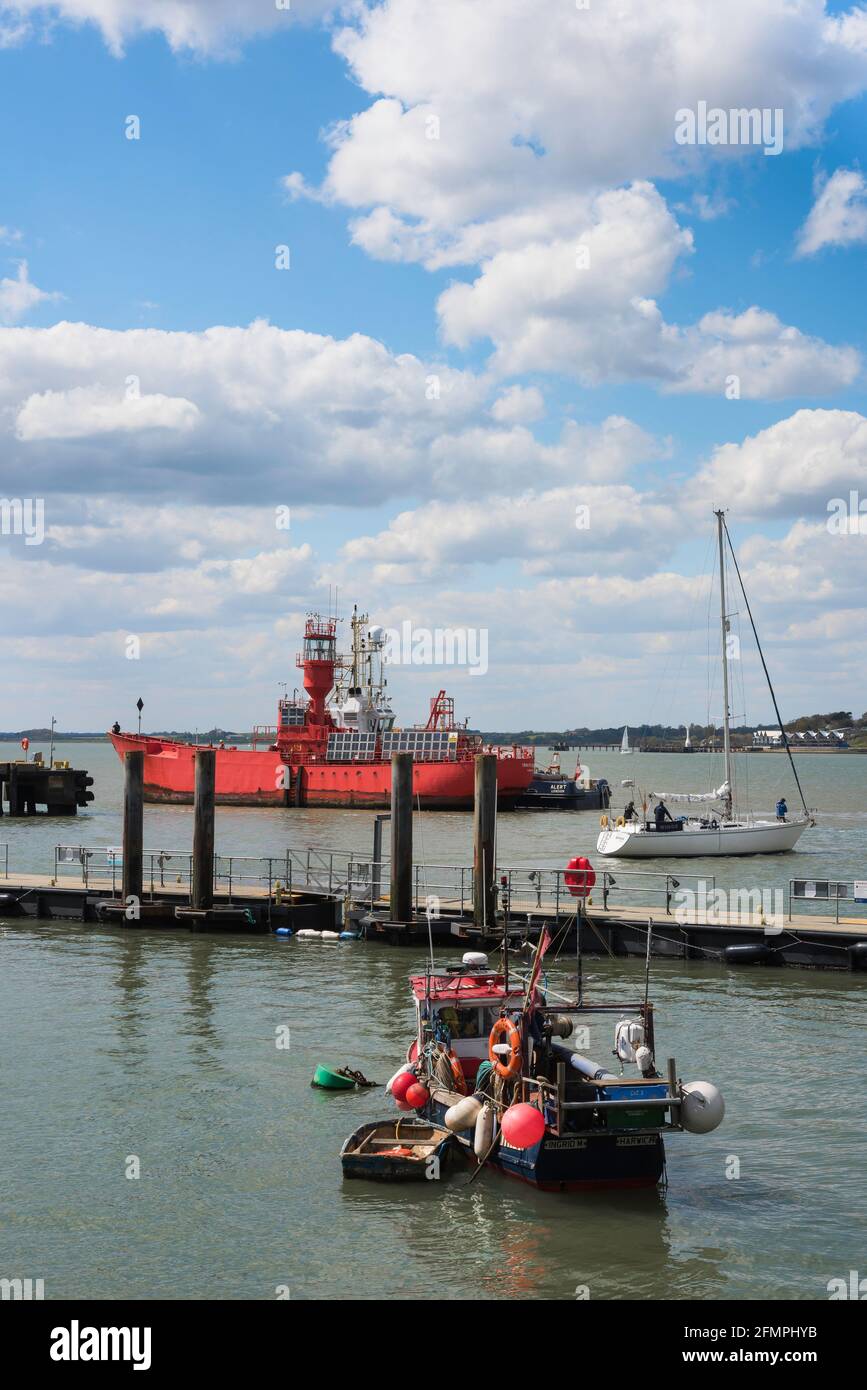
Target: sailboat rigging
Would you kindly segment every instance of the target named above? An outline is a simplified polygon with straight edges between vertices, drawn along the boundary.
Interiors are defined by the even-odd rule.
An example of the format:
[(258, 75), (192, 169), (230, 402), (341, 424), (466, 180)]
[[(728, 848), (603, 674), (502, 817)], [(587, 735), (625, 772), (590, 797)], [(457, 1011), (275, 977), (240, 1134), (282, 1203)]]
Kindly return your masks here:
[[(707, 793), (650, 792), (650, 796), (664, 805), (652, 821), (633, 814), (630, 819), (611, 826), (605, 816), (596, 847), (604, 856), (641, 858), (663, 856), (676, 857), (713, 856), (784, 852), (793, 849), (803, 832), (814, 823), (807, 805), (788, 741), (723, 511), (715, 511), (719, 555), (721, 640), (723, 684), (723, 732), (724, 782), (715, 790)], [(781, 815), (774, 820), (736, 814), (734, 774), (730, 732), (729, 643), (730, 622), (727, 610), (725, 557), (728, 545), (793, 773), (802, 803), (802, 813), (790, 819)], [(666, 802), (717, 803), (720, 809), (704, 815), (672, 817), (663, 807)]]

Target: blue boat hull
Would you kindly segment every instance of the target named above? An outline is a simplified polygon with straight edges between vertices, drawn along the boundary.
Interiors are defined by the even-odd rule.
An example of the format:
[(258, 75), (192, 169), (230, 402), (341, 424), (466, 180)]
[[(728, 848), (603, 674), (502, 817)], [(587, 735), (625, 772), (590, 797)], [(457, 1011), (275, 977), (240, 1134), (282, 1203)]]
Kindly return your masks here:
[[(662, 1176), (665, 1158), (664, 1143), (661, 1135), (653, 1133), (635, 1134), (620, 1133), (552, 1135), (546, 1133), (540, 1143), (528, 1150), (517, 1150), (502, 1140), (487, 1164), (542, 1190), (558, 1192), (606, 1187), (640, 1187), (655, 1186)], [(456, 1137), (466, 1156), (474, 1160), (472, 1131), (465, 1131)], [(447, 1107), (435, 1101), (430, 1109), (434, 1123), (441, 1123)]]

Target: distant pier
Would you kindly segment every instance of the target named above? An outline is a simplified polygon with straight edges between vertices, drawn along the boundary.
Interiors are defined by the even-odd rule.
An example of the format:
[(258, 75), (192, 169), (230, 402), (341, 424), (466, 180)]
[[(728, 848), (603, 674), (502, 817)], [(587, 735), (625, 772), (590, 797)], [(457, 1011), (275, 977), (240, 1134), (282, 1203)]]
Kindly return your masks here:
[(79, 807), (85, 807), (95, 798), (89, 789), (94, 781), (85, 770), (72, 769), (66, 761), (56, 761), (46, 767), (40, 758), (29, 761), (0, 762), (0, 815), (20, 817), (42, 814), (53, 816), (75, 816)]

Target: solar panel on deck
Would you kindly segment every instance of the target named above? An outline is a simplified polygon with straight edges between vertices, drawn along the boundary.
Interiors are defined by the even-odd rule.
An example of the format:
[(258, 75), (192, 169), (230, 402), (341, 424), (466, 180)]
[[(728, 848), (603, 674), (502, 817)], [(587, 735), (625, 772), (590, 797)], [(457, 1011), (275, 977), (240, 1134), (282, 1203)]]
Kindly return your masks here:
[(448, 731), (408, 729), (384, 734), (382, 744), (384, 756), (389, 757), (395, 752), (410, 752), (419, 761), (437, 761), (447, 758), (454, 745)]
[(376, 735), (372, 733), (361, 733), (350, 731), (329, 734), (326, 761), (372, 761), (376, 751)]

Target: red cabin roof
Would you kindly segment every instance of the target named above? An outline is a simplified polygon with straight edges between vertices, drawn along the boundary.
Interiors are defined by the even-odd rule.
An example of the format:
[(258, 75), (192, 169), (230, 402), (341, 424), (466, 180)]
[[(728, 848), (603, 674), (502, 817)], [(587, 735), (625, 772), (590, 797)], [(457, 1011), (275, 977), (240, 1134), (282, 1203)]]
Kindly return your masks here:
[(428, 997), (428, 991), (432, 1000), (438, 1002), (458, 1002), (482, 999), (513, 1000), (519, 1003), (523, 1000), (524, 986), (512, 987), (506, 993), (503, 973), (482, 970), (475, 972), (468, 970), (463, 974), (448, 974), (411, 977), (410, 982), (414, 998), (421, 1001)]

